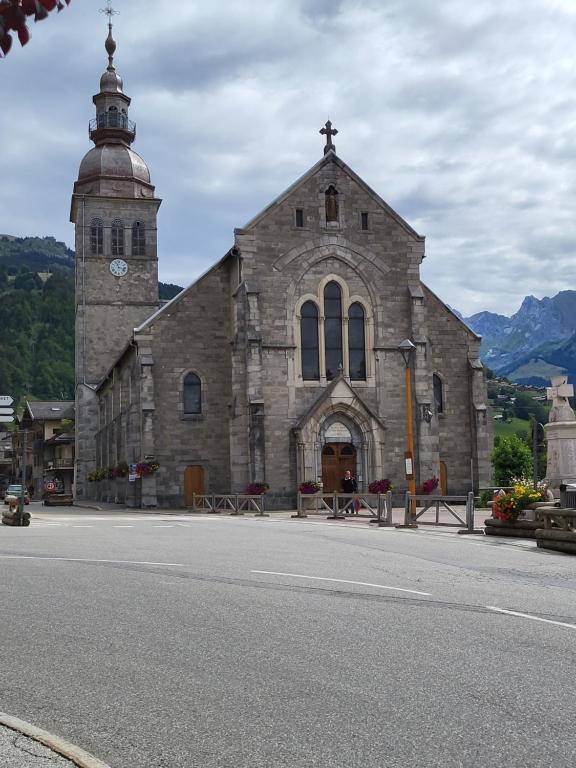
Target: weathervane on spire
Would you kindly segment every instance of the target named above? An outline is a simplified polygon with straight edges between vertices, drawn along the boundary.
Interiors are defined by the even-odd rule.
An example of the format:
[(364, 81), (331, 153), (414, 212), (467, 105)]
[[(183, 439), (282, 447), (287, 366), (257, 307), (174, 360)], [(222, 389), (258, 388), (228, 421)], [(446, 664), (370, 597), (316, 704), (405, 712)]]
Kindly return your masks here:
[(111, 24), (113, 15), (117, 15), (120, 13), (113, 8), (112, 7), (112, 0), (107, 0), (107, 7), (104, 9), (100, 9), (100, 12), (105, 14), (108, 15), (109, 19), (109, 24)]
[(108, 54), (109, 61), (108, 70), (110, 71), (114, 70), (113, 62), (113, 58), (116, 48), (116, 43), (112, 36), (112, 17), (120, 13), (113, 8), (112, 7), (112, 0), (107, 0), (107, 7), (103, 9), (100, 9), (100, 12), (106, 14), (109, 20), (108, 23), (109, 31), (105, 46)]

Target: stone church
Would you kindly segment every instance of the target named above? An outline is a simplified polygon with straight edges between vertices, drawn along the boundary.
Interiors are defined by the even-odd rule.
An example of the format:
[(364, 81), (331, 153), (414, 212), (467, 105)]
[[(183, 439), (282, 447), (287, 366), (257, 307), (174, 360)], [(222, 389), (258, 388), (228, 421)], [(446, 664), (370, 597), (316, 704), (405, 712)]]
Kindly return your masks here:
[[(131, 149), (136, 129), (128, 114), (130, 102), (113, 62), (115, 47), (110, 24), (106, 47), (109, 63), (93, 101), (97, 112), (89, 126), (94, 147), (83, 157), (72, 197), (71, 218), (76, 228), (76, 497), (116, 500), (135, 506), (181, 507), (192, 504), (192, 493), (243, 492), (251, 481), (269, 483), (268, 508), (293, 508), (299, 482), (322, 479), (326, 491), (338, 490), (344, 470), (351, 469), (363, 491), (371, 481), (388, 478), (398, 492), (406, 488), (407, 450), (416, 486), (437, 475), (445, 492), (459, 493), (489, 482), (491, 435), (487, 412), (485, 374), (479, 358), (480, 339), (420, 280), (420, 266), (425, 254), (425, 240), (337, 156), (330, 122), (322, 130), (326, 143), (322, 158), (246, 225), (235, 230), (233, 246), (214, 266), (168, 303), (159, 303), (157, 269), (157, 215), (160, 204), (145, 161)], [(107, 468), (142, 462), (158, 464), (156, 471), (137, 478), (101, 478)], [(413, 446), (407, 443), (407, 366), (412, 395)], [(404, 360), (398, 346), (406, 339), (413, 343), (411, 359)]]

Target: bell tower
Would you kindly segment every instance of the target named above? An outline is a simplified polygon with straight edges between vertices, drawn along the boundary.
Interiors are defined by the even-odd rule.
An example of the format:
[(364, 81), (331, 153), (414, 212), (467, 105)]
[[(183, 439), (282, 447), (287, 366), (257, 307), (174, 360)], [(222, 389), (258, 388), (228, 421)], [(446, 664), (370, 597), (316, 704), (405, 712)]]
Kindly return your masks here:
[(105, 45), (109, 65), (100, 80), (100, 90), (93, 98), (97, 116), (89, 122), (89, 137), (95, 146), (83, 157), (73, 191), (70, 218), (75, 225), (76, 277), (75, 300), (76, 446), (76, 497), (87, 498), (89, 485), (85, 480), (86, 475), (95, 465), (95, 435), (98, 425), (96, 388), (131, 339), (133, 330), (158, 308), (157, 231), (157, 213), (162, 200), (156, 198), (147, 164), (131, 147), (136, 135), (136, 126), (129, 118), (130, 99), (123, 91), (123, 83), (114, 66), (116, 44), (112, 35), (112, 16), (115, 12), (108, 1), (108, 35)]

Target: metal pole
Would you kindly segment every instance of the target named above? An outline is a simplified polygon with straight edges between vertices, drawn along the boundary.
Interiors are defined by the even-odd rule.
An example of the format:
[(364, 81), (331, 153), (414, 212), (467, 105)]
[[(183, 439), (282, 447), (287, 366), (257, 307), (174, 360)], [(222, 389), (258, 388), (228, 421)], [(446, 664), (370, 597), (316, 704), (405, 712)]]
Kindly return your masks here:
[(21, 482), (21, 493), (18, 511), (18, 524), (20, 527), (23, 523), (24, 517), (24, 499), (26, 486), (25, 485), (27, 470), (26, 464), (27, 444), (27, 430), (23, 430), (23, 440), (22, 444), (23, 446)]
[(407, 450), (410, 456), (412, 467), (411, 475), (408, 479), (408, 490), (413, 497), (416, 493), (415, 474), (414, 439), (413, 410), (412, 395), (411, 372), (410, 366), (406, 364), (405, 373), (406, 397), (406, 413), (407, 435)]
[(535, 489), (537, 487), (538, 479), (538, 427), (539, 425), (535, 418), (532, 418), (532, 440), (533, 462), (533, 484)]

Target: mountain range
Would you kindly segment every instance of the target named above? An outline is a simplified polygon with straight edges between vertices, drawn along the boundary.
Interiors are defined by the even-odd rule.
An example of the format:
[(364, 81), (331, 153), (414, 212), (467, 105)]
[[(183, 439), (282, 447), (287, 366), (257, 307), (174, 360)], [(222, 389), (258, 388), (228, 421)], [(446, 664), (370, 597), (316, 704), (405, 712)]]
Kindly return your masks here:
[(482, 336), (481, 355), (482, 361), (496, 373), (519, 383), (541, 386), (549, 384), (551, 376), (567, 374), (572, 382), (576, 381), (576, 291), (566, 290), (551, 298), (538, 299), (527, 295), (518, 311), (510, 317), (486, 311), (462, 318), (471, 329)]

